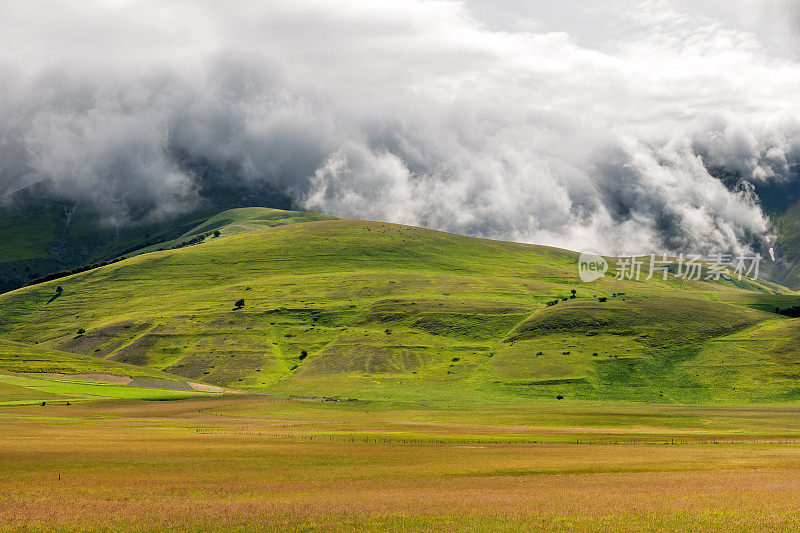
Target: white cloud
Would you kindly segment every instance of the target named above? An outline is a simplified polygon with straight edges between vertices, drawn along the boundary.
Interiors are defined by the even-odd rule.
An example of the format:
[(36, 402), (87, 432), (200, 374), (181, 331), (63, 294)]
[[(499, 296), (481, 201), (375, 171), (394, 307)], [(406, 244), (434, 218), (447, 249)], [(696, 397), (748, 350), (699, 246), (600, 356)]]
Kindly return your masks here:
[[(785, 48), (791, 32), (777, 40), (768, 29), (798, 12), (795, 5), (758, 7), (751, 2), (727, 11), (721, 2), (615, 0), (599, 8), (592, 2), (474, 2), (387, 0), (254, 2), (114, 1), (74, 5), (41, 1), (29, 3), (0, 1), (0, 72), (0, 114), (7, 119), (0, 129), (0, 178), (6, 189), (42, 176), (53, 177), (66, 191), (114, 200), (105, 205), (118, 206), (143, 195), (161, 210), (188, 205), (195, 190), (194, 176), (180, 163), (188, 157), (230, 169), (221, 179), (266, 180), (287, 188), (308, 207), (345, 215), (416, 224), (468, 234), (614, 252), (690, 248), (738, 248), (754, 243), (771, 230), (751, 195), (711, 177), (707, 165), (755, 182), (792, 179), (800, 157), (797, 88), (800, 84), (800, 64)], [(40, 76), (41, 69), (71, 74)]]

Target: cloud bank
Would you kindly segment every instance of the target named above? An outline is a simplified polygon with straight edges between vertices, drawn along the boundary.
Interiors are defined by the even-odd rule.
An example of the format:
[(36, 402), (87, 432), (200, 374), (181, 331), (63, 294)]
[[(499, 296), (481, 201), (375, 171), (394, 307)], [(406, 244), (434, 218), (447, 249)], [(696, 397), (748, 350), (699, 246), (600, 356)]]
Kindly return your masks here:
[(553, 8), (548, 2), (471, 2), (390, 0), (265, 2), (97, 1), (75, 5), (45, 1), (22, 3), (0, 0), (0, 192), (7, 193), (46, 178), (60, 194), (96, 205), (108, 224), (124, 224), (137, 214), (156, 218), (192, 208), (205, 179), (245, 186), (268, 182), (288, 192), (302, 207), (341, 215), (419, 225), (458, 233), (619, 254), (676, 251), (745, 250), (771, 238), (771, 229), (753, 187), (796, 181), (800, 159), (800, 70), (797, 2), (744, 2), (736, 9), (719, 2), (611, 1), (601, 10), (588, 1)]

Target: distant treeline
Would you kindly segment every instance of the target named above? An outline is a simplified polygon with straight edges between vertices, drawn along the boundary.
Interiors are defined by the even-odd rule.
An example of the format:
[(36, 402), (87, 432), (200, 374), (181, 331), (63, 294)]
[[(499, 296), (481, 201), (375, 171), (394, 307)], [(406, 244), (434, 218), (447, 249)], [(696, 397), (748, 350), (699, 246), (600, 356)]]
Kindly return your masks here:
[(205, 239), (213, 234), (215, 238), (220, 236), (220, 231), (216, 230), (215, 231), (201, 234), (195, 236), (188, 240), (183, 241), (176, 245), (169, 248), (160, 248), (159, 251), (163, 251), (169, 249), (176, 249), (184, 247), (198, 244), (204, 241)]
[[(29, 282), (29, 286), (46, 282), (72, 275), (88, 271), (115, 263), (123, 260), (127, 258), (124, 254), (114, 259), (107, 261), (103, 261), (80, 267), (70, 270), (51, 273), (33, 280)], [(220, 234), (219, 230), (197, 235), (176, 245), (169, 248), (162, 248), (158, 250), (161, 251), (168, 249), (176, 249), (201, 243), (212, 234), (217, 238)], [(139, 246), (141, 247), (128, 249), (134, 251), (145, 246)]]
[(39, 278), (30, 281), (28, 285), (34, 285), (57, 279), (79, 273), (84, 272), (109, 265), (120, 261), (126, 259), (125, 255), (109, 261), (104, 261), (80, 267), (67, 271), (62, 271), (51, 273)]

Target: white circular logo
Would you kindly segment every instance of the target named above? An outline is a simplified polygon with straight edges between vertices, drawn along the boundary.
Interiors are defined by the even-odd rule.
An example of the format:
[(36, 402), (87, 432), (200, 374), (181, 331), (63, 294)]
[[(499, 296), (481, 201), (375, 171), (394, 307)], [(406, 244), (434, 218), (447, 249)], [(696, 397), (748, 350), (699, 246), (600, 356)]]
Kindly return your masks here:
[(598, 254), (591, 252), (582, 252), (579, 258), (579, 277), (584, 282), (592, 282), (604, 276), (608, 269), (608, 263), (603, 257)]

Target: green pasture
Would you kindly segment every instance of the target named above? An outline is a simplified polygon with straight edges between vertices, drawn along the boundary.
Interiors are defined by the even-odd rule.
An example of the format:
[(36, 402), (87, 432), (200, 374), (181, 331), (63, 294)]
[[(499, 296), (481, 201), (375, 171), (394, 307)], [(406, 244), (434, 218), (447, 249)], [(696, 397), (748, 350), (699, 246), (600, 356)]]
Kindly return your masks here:
[[(687, 281), (675, 278), (634, 281), (606, 278), (583, 284), (577, 277), (577, 253), (553, 248), (472, 238), (402, 225), (338, 219), (324, 215), (255, 208), (224, 212), (195, 227), (186, 236), (220, 229), (221, 236), (179, 249), (149, 252), (94, 270), (0, 295), (0, 338), (20, 346), (73, 354), (107, 365), (123, 365), (127, 376), (135, 369), (259, 393), (307, 395), (458, 406), (493, 400), (594, 400), (663, 403), (792, 403), (800, 394), (796, 354), (798, 321), (774, 313), (774, 308), (800, 303), (798, 294), (768, 283), (748, 280)], [(30, 371), (42, 371), (55, 363), (31, 358)], [(26, 371), (26, 363), (18, 361), (11, 371)]]

